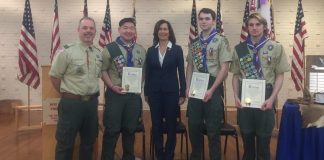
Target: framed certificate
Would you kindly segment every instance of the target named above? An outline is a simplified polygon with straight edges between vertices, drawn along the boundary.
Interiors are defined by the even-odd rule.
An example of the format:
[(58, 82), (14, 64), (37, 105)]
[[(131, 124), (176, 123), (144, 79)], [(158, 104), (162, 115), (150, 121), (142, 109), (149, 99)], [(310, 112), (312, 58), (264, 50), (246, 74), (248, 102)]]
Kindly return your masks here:
[(191, 81), (189, 93), (189, 97), (193, 98), (202, 99), (203, 99), (207, 90), (209, 79), (209, 74), (205, 73), (203, 73), (193, 72), (192, 78)]
[(241, 100), (242, 106), (246, 107), (257, 108), (261, 108), (261, 105), (264, 103), (265, 99), (265, 89), (266, 85), (265, 84), (265, 80), (251, 79), (243, 79), (242, 84), (242, 89)]
[(123, 92), (132, 93), (141, 93), (142, 75), (142, 68), (128, 67), (123, 67), (122, 80), (122, 84)]

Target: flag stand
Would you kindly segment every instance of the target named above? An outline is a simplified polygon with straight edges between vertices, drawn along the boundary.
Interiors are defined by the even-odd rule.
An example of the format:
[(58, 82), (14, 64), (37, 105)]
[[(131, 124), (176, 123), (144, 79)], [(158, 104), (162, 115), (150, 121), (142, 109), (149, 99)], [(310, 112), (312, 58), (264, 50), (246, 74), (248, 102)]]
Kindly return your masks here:
[[(25, 131), (41, 129), (41, 124), (35, 125), (31, 125), (30, 114), (31, 111), (35, 110), (40, 111), (42, 110), (42, 106), (40, 105), (30, 105), (30, 86), (28, 86), (28, 93), (27, 106), (17, 106), (15, 109), (16, 126), (17, 131)], [(19, 111), (26, 109), (27, 109), (28, 119), (27, 125), (19, 126)]]

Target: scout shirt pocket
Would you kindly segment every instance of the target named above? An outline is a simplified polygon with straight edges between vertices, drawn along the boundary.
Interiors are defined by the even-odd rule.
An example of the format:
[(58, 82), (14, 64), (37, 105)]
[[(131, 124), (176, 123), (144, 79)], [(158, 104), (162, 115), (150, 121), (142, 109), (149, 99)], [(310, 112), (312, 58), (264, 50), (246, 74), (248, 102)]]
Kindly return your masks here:
[(260, 54), (263, 54), (259, 57), (261, 57), (261, 62), (262, 68), (265, 68), (273, 70), (275, 68), (277, 61), (278, 57), (276, 57), (276, 56), (271, 53), (273, 52), (267, 52), (267, 51)]
[(207, 55), (206, 53), (207, 58), (207, 62), (208, 64), (212, 64), (218, 66), (219, 58), (219, 49), (217, 48), (209, 47), (211, 48), (207, 48)]
[(100, 78), (101, 76), (102, 67), (103, 63), (103, 60), (99, 58), (96, 58), (95, 61), (95, 65), (96, 63), (95, 68), (95, 73), (97, 78)]
[(144, 66), (145, 54), (141, 54), (141, 50), (137, 49), (134, 49), (133, 52), (133, 60), (132, 58), (134, 65), (134, 67), (142, 68), (143, 64)]
[(85, 61), (82, 59), (79, 59), (72, 61), (70, 70), (71, 72), (72, 73), (76, 75), (82, 75), (86, 74), (87, 69), (87, 65)]

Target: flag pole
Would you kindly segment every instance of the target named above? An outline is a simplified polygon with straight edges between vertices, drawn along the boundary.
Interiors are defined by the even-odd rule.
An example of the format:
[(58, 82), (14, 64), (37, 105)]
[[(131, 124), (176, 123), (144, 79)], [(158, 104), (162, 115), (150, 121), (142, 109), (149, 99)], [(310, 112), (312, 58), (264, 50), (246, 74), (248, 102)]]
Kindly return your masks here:
[(305, 97), (305, 93), (304, 89), (306, 88), (306, 83), (305, 85), (306, 79), (305, 81), (306, 77), (306, 66), (305, 68), (306, 64), (306, 61), (305, 56), (306, 58), (305, 53), (305, 41), (303, 40), (302, 44), (303, 42), (303, 81), (301, 85), (303, 94), (303, 97)]
[(28, 117), (28, 127), (30, 127), (30, 86), (28, 86), (28, 98), (27, 103)]

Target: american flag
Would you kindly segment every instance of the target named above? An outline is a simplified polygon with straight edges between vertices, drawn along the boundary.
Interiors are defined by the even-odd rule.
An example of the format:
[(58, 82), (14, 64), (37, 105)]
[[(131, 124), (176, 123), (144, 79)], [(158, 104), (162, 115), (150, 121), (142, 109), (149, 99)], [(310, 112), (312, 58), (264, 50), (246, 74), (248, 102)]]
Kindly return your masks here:
[(107, 0), (106, 10), (104, 19), (101, 34), (100, 32), (99, 42), (99, 46), (103, 49), (106, 45), (107, 44), (111, 42), (112, 42), (112, 38), (111, 33), (112, 35), (111, 28), (111, 18), (110, 13), (109, 0)]
[(18, 72), (18, 79), (23, 83), (27, 84), (27, 85), (32, 87), (35, 89), (38, 87), (40, 83), (40, 79), (38, 69), (37, 49), (35, 41), (35, 34), (33, 25), (31, 9), (29, 0), (25, 0), (25, 4), (21, 33), (19, 44), (19, 48), (18, 55), (19, 53), (18, 61), (20, 72), (19, 74)]
[(241, 31), (240, 40), (242, 42), (244, 42), (247, 38), (248, 34), (247, 25), (246, 27), (245, 23), (250, 13), (249, 6), (249, 0), (246, 0), (245, 11), (244, 10), (243, 22)]
[(270, 25), (271, 31), (270, 29), (269, 35), (270, 39), (275, 40), (275, 32), (274, 21), (273, 10), (273, 6), (271, 1), (270, 12), (270, 23), (271, 27)]
[(250, 3), (250, 13), (253, 13), (257, 11), (257, 5), (258, 5), (256, 1), (257, 0), (251, 0)]
[(303, 1), (299, 0), (298, 3), (297, 13), (295, 26), (294, 37), (293, 52), (292, 63), (291, 76), (295, 85), (296, 90), (299, 91), (302, 89), (302, 85), (304, 77), (304, 71), (303, 73), (304, 67), (304, 39), (308, 37), (305, 24), (304, 15), (302, 7), (302, 2)]
[(84, 0), (84, 4), (83, 15), (84, 17), (88, 17), (88, 13), (87, 0)]
[(59, 26), (58, 9), (58, 7), (57, 0), (55, 0), (54, 14), (53, 23), (52, 37), (51, 50), (50, 61), (52, 62), (53, 59), (60, 45), (60, 41)]
[(222, 18), (221, 13), (221, 3), (220, 1), (222, 0), (218, 0), (217, 6), (216, 21), (216, 30), (219, 34), (224, 35), (224, 31)]
[(196, 38), (198, 37), (198, 31), (197, 20), (197, 16), (196, 5), (195, 0), (193, 0), (193, 3), (191, 17), (191, 23), (190, 27), (189, 40), (190, 43)]

